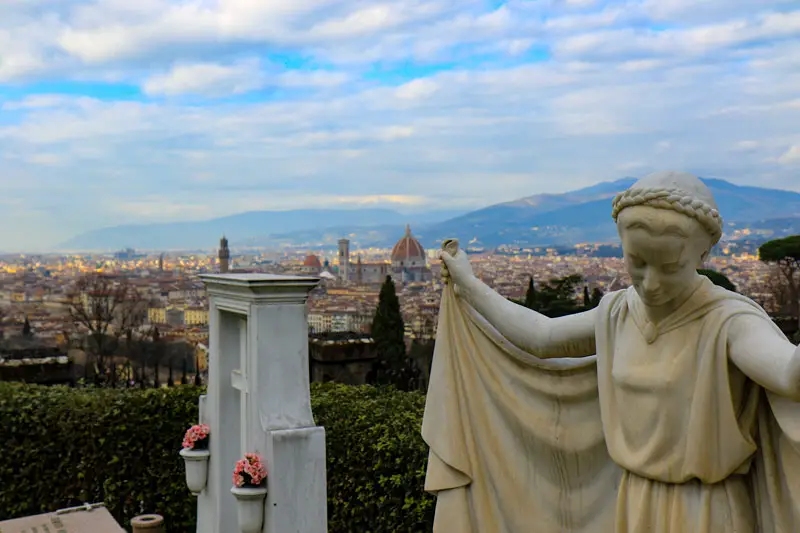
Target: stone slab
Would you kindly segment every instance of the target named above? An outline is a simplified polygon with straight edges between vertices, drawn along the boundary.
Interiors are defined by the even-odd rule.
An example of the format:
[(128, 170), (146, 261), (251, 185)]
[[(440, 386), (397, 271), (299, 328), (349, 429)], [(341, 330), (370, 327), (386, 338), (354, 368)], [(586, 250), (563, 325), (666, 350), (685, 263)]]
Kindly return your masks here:
[(325, 446), (325, 429), (320, 427), (305, 428), (269, 431), (267, 441), (268, 486), (269, 491), (266, 503), (265, 526), (264, 533), (327, 533), (326, 451)]
[(4, 521), (0, 522), (0, 533), (125, 533), (124, 529), (116, 522), (107, 509), (101, 507), (87, 511), (81, 510), (62, 514), (48, 513)]

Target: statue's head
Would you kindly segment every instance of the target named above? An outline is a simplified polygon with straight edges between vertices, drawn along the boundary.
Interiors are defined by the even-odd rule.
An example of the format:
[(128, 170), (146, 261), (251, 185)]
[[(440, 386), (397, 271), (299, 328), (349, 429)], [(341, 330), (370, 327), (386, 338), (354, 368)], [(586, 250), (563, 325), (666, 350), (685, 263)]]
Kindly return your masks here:
[(686, 291), (697, 278), (697, 272), (721, 237), (723, 224), (711, 191), (698, 177), (687, 173), (671, 172), (658, 172), (644, 177), (614, 199), (612, 215), (617, 225), (622, 244), (626, 265), (635, 289), (645, 304), (656, 307), (668, 304)]

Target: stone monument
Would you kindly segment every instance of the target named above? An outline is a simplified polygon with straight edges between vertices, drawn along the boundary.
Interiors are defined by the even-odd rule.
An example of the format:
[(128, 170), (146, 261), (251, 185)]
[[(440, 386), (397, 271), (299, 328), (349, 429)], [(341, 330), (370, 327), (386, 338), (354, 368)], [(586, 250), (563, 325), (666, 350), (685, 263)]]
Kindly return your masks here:
[(507, 300), (477, 279), (456, 241), (445, 241), (442, 255), (446, 280), (422, 433), (431, 448), (425, 489), (437, 495), (434, 531), (452, 533), (718, 533), (792, 533), (800, 530), (800, 353), (756, 303), (715, 285), (697, 273), (723, 232), (723, 222), (711, 192), (699, 178), (686, 173), (664, 172), (646, 176), (615, 198), (608, 209), (618, 228), (632, 287), (607, 294), (596, 309), (553, 320)]
[(14, 519), (6, 521), (0, 521), (0, 533), (83, 533), (92, 532), (115, 533), (125, 533), (125, 529), (118, 524), (102, 503), (97, 503), (63, 509), (54, 512)]
[(200, 422), (210, 426), (210, 454), (207, 486), (198, 496), (197, 533), (234, 533), (238, 530), (236, 505), (231, 490), (234, 464), (247, 453), (258, 453), (264, 458), (268, 471), (268, 492), (265, 503), (263, 533), (327, 533), (325, 435), (324, 428), (315, 426), (310, 405), (306, 303), (309, 291), (319, 283), (319, 278), (257, 274), (218, 274), (201, 276), (208, 290), (210, 329), (209, 380), (207, 395), (200, 400)]

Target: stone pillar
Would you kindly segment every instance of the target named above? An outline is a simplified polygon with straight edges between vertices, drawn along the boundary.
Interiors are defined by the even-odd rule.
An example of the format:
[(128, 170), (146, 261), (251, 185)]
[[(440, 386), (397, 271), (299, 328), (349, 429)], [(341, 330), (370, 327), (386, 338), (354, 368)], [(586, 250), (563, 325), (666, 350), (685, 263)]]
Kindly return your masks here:
[(201, 275), (207, 287), (210, 311), (208, 395), (200, 400), (201, 422), (209, 424), (211, 435), (208, 486), (198, 497), (198, 533), (235, 533), (238, 526), (234, 496), (230, 493), (234, 463), (247, 452), (259, 453), (264, 458), (269, 475), (263, 533), (327, 533), (325, 438), (324, 429), (314, 425), (310, 404), (308, 348), (308, 329), (306, 307), (308, 292), (319, 282), (320, 278), (256, 274)]

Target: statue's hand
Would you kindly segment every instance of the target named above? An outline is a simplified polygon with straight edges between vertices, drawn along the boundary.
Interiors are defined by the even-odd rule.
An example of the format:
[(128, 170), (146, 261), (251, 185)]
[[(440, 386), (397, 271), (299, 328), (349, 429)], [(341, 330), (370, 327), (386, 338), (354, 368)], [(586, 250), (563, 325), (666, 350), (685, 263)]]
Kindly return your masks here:
[(442, 268), (442, 278), (457, 285), (465, 283), (469, 278), (475, 278), (467, 255), (464, 251), (459, 249), (457, 239), (448, 239), (443, 242), (440, 257), (443, 263)]

